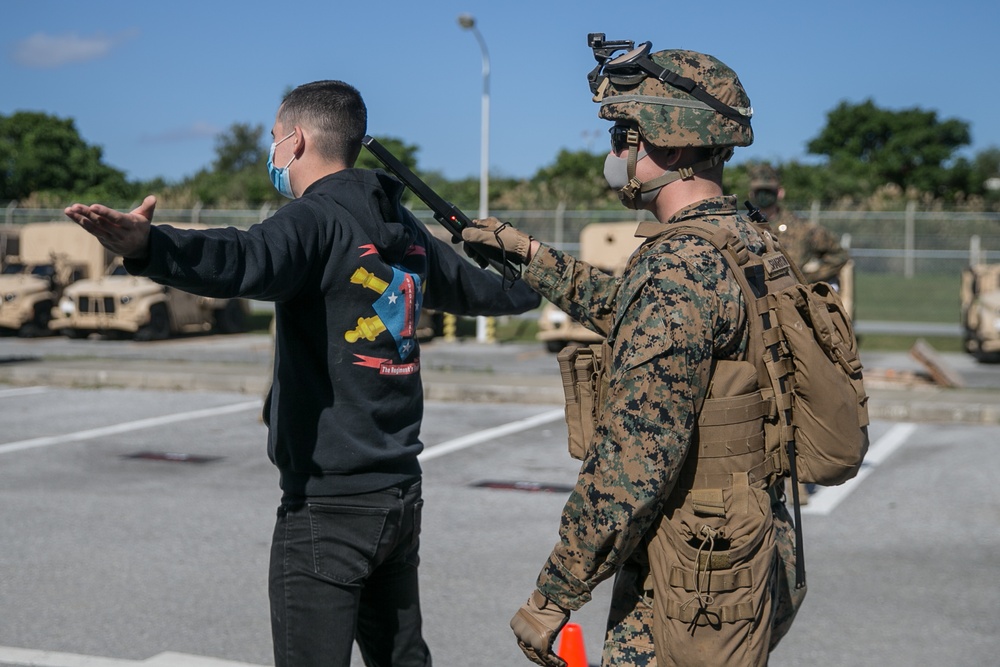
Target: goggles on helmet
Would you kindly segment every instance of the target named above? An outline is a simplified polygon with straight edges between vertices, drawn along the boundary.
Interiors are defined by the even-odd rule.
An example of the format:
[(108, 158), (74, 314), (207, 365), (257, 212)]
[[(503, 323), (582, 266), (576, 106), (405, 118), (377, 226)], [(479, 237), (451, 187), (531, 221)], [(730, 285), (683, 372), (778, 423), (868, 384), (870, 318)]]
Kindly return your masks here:
[[(591, 90), (598, 102), (603, 95), (603, 91), (609, 82), (619, 86), (631, 86), (637, 84), (647, 77), (651, 77), (663, 83), (686, 93), (716, 112), (742, 125), (750, 127), (750, 110), (731, 107), (718, 99), (697, 82), (659, 65), (650, 58), (651, 43), (647, 41), (634, 48), (632, 40), (606, 41), (603, 33), (591, 33), (588, 37), (588, 43), (591, 47), (598, 64), (588, 75)], [(614, 57), (615, 52), (629, 49), (621, 55)]]

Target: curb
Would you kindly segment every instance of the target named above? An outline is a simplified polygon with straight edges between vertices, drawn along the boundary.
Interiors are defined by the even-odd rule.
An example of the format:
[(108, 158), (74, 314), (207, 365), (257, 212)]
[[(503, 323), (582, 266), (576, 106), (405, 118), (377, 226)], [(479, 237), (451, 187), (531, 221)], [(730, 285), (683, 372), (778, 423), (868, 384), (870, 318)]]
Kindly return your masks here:
[[(270, 382), (269, 369), (264, 365), (245, 363), (192, 363), (112, 360), (46, 361), (35, 359), (9, 359), (0, 364), (0, 384), (23, 386), (42, 385), (73, 388), (126, 388), (171, 391), (217, 391), (262, 396), (267, 392)], [(894, 388), (878, 383), (868, 389), (870, 419), (900, 422), (1000, 424), (1000, 391), (924, 387)], [(550, 375), (516, 375), (428, 370), (423, 372), (425, 400), (484, 403), (488, 402), (563, 405), (563, 390), (558, 378)]]

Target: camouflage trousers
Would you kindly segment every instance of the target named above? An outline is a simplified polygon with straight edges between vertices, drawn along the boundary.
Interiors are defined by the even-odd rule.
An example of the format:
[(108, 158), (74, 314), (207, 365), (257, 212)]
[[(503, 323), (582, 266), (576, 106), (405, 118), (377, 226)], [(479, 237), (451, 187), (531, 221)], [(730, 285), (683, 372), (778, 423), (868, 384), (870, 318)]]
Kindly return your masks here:
[[(602, 667), (656, 667), (657, 663), (653, 639), (653, 594), (647, 556), (644, 549), (639, 549), (619, 570), (615, 579), (601, 663)], [(793, 522), (784, 503), (776, 497), (771, 507), (774, 514), (776, 561), (772, 586), (772, 601), (774, 605), (769, 646), (769, 651), (774, 649), (790, 628), (807, 592), (805, 586), (797, 588), (795, 574), (796, 557)], [(673, 664), (673, 660), (667, 658), (660, 663)]]

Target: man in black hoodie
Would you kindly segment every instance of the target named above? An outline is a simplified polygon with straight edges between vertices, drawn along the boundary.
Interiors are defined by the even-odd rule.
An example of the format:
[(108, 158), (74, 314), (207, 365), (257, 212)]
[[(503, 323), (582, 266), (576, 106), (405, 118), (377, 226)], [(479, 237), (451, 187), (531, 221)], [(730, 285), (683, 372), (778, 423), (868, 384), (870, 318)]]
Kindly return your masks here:
[(481, 270), (429, 233), (400, 203), (404, 186), (384, 172), (354, 169), (366, 128), (367, 111), (359, 92), (341, 81), (320, 81), (300, 86), (286, 95), (275, 117), (268, 168), (274, 186), (292, 201), (267, 220), (244, 231), (233, 228), (192, 231), (151, 224), (156, 201), (151, 195), (129, 214), (98, 205), (73, 204), (64, 212), (123, 258), (128, 272), (205, 296), (250, 298), (275, 302), (275, 352), (272, 385), (264, 407), (269, 457), (279, 469), (283, 494), (273, 537), (270, 570), (271, 617), (276, 667), (349, 666), (353, 641), (357, 640), (367, 666), (424, 666), (432, 663), (422, 635), (417, 576), (421, 505), (420, 428), (423, 410), (419, 346), (414, 333), (422, 306), (463, 315), (499, 315), (536, 308), (540, 298), (520, 281), (503, 291), (499, 275)]

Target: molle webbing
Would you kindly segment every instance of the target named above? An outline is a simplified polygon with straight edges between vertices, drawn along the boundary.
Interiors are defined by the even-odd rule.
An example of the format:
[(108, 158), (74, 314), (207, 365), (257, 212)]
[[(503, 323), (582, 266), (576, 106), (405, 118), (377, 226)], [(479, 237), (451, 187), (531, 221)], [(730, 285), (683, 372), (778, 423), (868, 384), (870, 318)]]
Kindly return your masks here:
[(698, 625), (715, 625), (719, 623), (734, 623), (738, 621), (755, 619), (754, 605), (750, 600), (731, 605), (716, 607), (709, 606), (702, 608), (695, 604), (685, 603), (681, 604), (674, 600), (666, 600), (664, 604), (666, 608), (667, 615), (684, 623), (694, 623)]
[[(757, 370), (756, 381), (740, 390), (716, 387), (719, 373), (733, 372), (726, 366), (742, 362), (719, 360), (713, 372), (712, 385), (701, 409), (698, 428), (699, 456), (712, 457), (711, 452), (728, 449), (731, 460), (718, 458), (707, 466), (699, 464), (691, 489), (718, 486), (731, 472), (748, 472), (751, 482), (777, 483), (788, 466), (787, 455), (773, 435), (778, 431), (785, 437), (792, 437), (791, 426), (767, 433), (763, 424), (781, 424), (790, 412), (792, 399), (790, 377), (795, 370), (773, 313), (778, 304), (768, 292), (764, 281), (778, 279), (794, 284), (793, 268), (781, 253), (771, 248), (762, 256), (750, 253), (743, 240), (727, 229), (700, 222), (659, 223), (646, 221), (639, 225), (637, 236), (655, 237), (666, 233), (669, 237), (692, 235), (706, 240), (720, 251), (740, 287), (747, 306), (747, 326), (750, 332), (744, 364)], [(778, 349), (778, 354), (765, 354), (768, 349)], [(751, 449), (757, 456), (744, 456)], [(701, 442), (705, 443), (706, 453), (702, 453)]]

